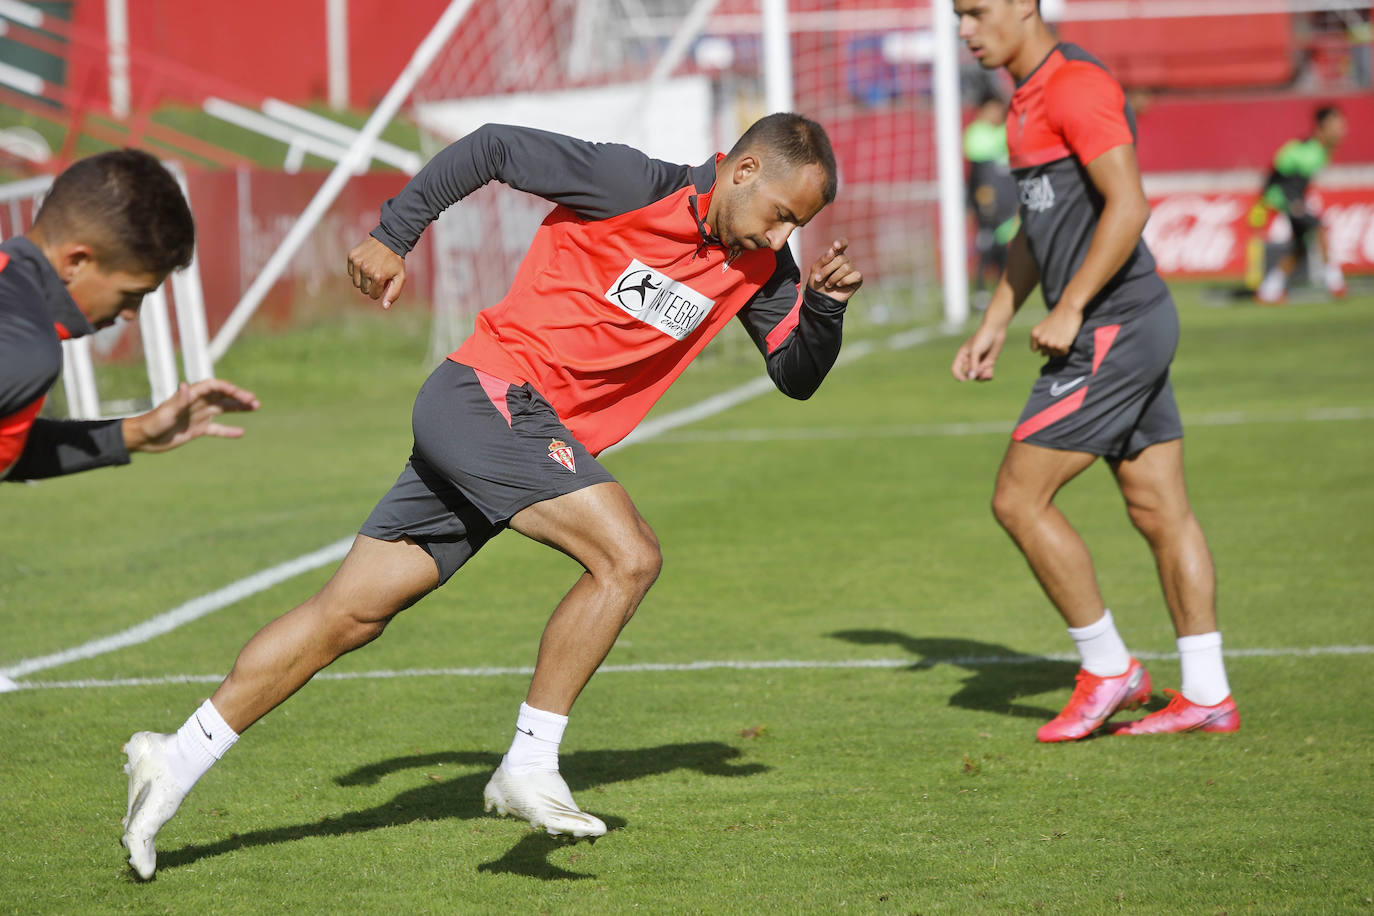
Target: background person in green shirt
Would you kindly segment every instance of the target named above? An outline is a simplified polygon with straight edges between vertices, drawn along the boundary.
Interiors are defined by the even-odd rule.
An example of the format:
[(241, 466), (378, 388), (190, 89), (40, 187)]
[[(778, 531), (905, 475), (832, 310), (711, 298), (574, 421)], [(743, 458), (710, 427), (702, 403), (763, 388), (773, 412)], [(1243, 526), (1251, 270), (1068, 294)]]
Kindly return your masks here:
[(997, 283), (1005, 264), (1006, 247), (1016, 232), (1018, 196), (1017, 187), (1009, 167), (1006, 131), (1007, 104), (1000, 95), (990, 94), (983, 97), (974, 119), (965, 130), (963, 137), (964, 156), (970, 163), (968, 185), (967, 207), (975, 222), (975, 246), (977, 261), (974, 276), (975, 306), (984, 308), (990, 296), (989, 288)]
[(1275, 154), (1273, 167), (1251, 217), (1252, 225), (1258, 230), (1266, 223), (1271, 209), (1287, 215), (1292, 231), (1291, 249), (1266, 274), (1256, 290), (1256, 299), (1263, 304), (1278, 304), (1284, 301), (1289, 280), (1310, 238), (1315, 238), (1324, 268), (1323, 277), (1328, 292), (1335, 297), (1345, 295), (1345, 281), (1339, 265), (1329, 259), (1326, 237), (1319, 212), (1310, 211), (1306, 201), (1307, 190), (1314, 175), (1330, 161), (1332, 153), (1345, 136), (1347, 125), (1343, 113), (1335, 106), (1325, 106), (1315, 111), (1313, 135), (1305, 140), (1289, 140)]

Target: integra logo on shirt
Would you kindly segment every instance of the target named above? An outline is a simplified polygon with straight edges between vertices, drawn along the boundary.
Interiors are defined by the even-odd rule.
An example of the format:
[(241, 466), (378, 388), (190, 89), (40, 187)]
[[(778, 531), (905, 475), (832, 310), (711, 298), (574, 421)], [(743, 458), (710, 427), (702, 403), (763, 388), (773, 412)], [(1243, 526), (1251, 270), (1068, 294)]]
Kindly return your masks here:
[(1054, 191), (1048, 175), (1042, 175), (1038, 177), (1026, 179), (1019, 181), (1020, 199), (1021, 204), (1033, 212), (1040, 212), (1052, 208), (1055, 202)]
[(713, 308), (715, 301), (633, 258), (629, 265), (605, 294), (606, 300), (637, 319), (678, 340), (683, 340), (697, 328)]

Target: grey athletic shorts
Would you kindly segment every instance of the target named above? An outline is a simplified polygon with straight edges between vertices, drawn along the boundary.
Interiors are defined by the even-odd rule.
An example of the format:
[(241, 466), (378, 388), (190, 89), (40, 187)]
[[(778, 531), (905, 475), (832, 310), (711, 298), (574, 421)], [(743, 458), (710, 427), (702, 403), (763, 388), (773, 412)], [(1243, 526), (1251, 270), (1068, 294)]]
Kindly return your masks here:
[(1129, 457), (1154, 444), (1183, 437), (1181, 420), (1169, 379), (1169, 368), (1179, 340), (1178, 316), (1172, 300), (1167, 297), (1144, 312), (1116, 321), (1086, 321), (1067, 356), (1049, 360), (1035, 383), (1012, 438), (1048, 448), (1089, 453), (1115, 459)]
[(479, 549), (507, 526), (511, 517), (528, 506), (599, 483), (615, 480), (570, 433), (547, 401), (528, 384), (519, 387), (447, 359), (427, 379), (416, 398), (412, 418), (414, 445), (410, 458), (395, 484), (380, 500), (359, 531), (363, 535), (392, 542), (408, 536), (432, 555), (443, 584)]

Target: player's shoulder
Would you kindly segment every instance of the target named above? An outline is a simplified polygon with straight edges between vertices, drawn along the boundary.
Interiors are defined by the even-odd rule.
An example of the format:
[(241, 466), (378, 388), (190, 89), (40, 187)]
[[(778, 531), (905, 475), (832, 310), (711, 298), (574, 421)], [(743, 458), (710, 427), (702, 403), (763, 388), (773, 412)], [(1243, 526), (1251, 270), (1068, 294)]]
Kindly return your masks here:
[(1061, 60), (1048, 76), (1045, 90), (1047, 95), (1069, 101), (1074, 96), (1080, 96), (1084, 93), (1105, 94), (1115, 97), (1124, 95), (1121, 85), (1104, 64), (1088, 52), (1074, 44), (1062, 43), (1054, 50)]
[(41, 282), (38, 264), (41, 254), (26, 237), (19, 235), (0, 243), (0, 299), (4, 299), (4, 305), (11, 308), (24, 304), (36, 307), (41, 303)]

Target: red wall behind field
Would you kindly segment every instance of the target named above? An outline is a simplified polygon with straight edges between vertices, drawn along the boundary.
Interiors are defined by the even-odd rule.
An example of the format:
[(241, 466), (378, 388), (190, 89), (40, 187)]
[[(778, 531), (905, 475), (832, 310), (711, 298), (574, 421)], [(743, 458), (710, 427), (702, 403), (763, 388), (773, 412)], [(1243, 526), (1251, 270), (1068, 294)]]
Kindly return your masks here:
[[(325, 100), (328, 86), (325, 0), (237, 0), (232, 4), (211, 4), (181, 0), (135, 0), (128, 5), (131, 56), (152, 55), (206, 76), (205, 84), (178, 86), (175, 96), (192, 104), (215, 92), (225, 92), (214, 84), (227, 84), (250, 97), (274, 97), (297, 103)], [(446, 0), (405, 0), (404, 4), (382, 0), (349, 0), (349, 81), (352, 104), (365, 108), (379, 101), (446, 6)], [(105, 35), (105, 4), (88, 0), (73, 5), (73, 26), (91, 33)], [(133, 86), (135, 97), (146, 87)]]
[(1126, 87), (1189, 89), (1235, 87), (1274, 87), (1289, 84), (1295, 73), (1295, 39), (1291, 14), (1200, 16), (1187, 19), (1141, 18), (1060, 22), (1055, 28), (1062, 40), (1081, 45), (1106, 65)]
[(1368, 93), (1308, 97), (1268, 93), (1232, 98), (1162, 98), (1137, 104), (1138, 152), (1142, 173), (1269, 167), (1275, 150), (1286, 140), (1310, 135), (1315, 108), (1325, 104), (1337, 104), (1346, 113), (1349, 130), (1344, 144), (1335, 152), (1334, 163), (1374, 163), (1374, 94)]
[[(285, 237), (324, 179), (324, 173), (308, 172), (292, 175), (270, 170), (215, 170), (187, 169), (188, 195), (197, 219), (198, 261), (211, 333), (218, 329)], [(362, 298), (351, 289), (345, 270), (346, 252), (365, 238), (377, 222), (381, 203), (397, 193), (405, 183), (405, 176), (395, 173), (373, 173), (352, 178), (266, 297), (256, 315), (270, 322), (286, 322), (303, 303), (320, 302), (344, 305)], [(429, 244), (425, 237), (410, 256), (407, 299), (420, 302), (428, 298)]]

